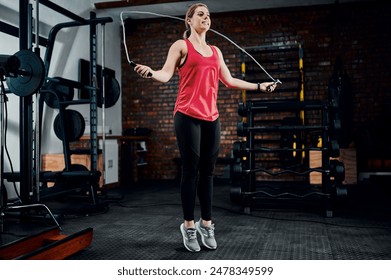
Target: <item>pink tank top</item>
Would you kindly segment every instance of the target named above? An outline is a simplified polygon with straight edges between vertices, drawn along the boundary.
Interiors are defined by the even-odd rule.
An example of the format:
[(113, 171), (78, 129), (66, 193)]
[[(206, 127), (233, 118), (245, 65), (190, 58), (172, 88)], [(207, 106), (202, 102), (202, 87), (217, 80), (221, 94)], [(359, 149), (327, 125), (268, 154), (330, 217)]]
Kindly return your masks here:
[(179, 79), (179, 88), (174, 110), (174, 116), (177, 111), (195, 118), (209, 121), (213, 121), (217, 119), (219, 115), (217, 107), (217, 97), (219, 81), (219, 76), (220, 68), (219, 57), (216, 49), (212, 45), (211, 48), (213, 53), (211, 57), (206, 57), (197, 52), (189, 40), (185, 40), (187, 47), (187, 57), (184, 64), (178, 69)]

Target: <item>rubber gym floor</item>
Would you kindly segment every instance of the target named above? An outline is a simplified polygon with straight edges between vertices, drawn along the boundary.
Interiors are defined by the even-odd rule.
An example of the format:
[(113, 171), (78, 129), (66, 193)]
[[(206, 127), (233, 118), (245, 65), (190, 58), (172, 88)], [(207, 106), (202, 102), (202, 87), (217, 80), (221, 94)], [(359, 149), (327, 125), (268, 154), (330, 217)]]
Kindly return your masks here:
[[(178, 181), (144, 181), (137, 184), (109, 189), (99, 196), (99, 205), (92, 208), (86, 200), (76, 195), (52, 199), (44, 202), (54, 215), (64, 234), (71, 234), (87, 228), (93, 228), (93, 238), (90, 246), (68, 257), (72, 260), (304, 260), (391, 260), (391, 193), (387, 180), (378, 182), (368, 182), (348, 187), (348, 195), (343, 199), (334, 203), (332, 218), (324, 214), (324, 208), (318, 199), (257, 199), (249, 211), (243, 211), (241, 204), (232, 202), (230, 196), (231, 184), (224, 180), (216, 180), (213, 212), (216, 238), (219, 247), (214, 251), (201, 246), (201, 251), (196, 253), (188, 252), (183, 245), (179, 227), (182, 221)], [(1, 224), (0, 244), (5, 244), (54, 226), (54, 221), (46, 215), (21, 220), (6, 213)], [(197, 203), (195, 214), (199, 216), (199, 207)]]

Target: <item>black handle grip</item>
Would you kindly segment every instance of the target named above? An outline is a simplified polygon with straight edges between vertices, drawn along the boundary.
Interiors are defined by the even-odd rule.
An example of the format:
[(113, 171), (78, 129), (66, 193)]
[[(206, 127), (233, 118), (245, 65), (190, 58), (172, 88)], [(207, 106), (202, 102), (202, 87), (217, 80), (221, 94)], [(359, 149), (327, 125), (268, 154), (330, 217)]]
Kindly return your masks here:
[(278, 79), (276, 80), (270, 85), (266, 87), (266, 91), (269, 92), (271, 92), (271, 85), (282, 84), (282, 82)]
[[(131, 62), (129, 63), (132, 67), (136, 67), (137, 64), (133, 61), (129, 61)], [(147, 75), (149, 77), (153, 76), (151, 75), (153, 74), (149, 72)]]

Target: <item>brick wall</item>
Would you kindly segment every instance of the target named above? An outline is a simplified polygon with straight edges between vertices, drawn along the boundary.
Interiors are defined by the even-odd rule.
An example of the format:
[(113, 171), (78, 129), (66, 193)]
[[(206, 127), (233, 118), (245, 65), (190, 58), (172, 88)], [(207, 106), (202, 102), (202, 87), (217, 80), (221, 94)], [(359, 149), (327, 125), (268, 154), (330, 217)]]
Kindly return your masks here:
[[(241, 47), (264, 45), (282, 42), (300, 42), (304, 49), (305, 99), (327, 99), (327, 89), (337, 54), (341, 56), (345, 70), (352, 82), (353, 108), (353, 137), (357, 145), (363, 134), (363, 129), (369, 126), (381, 113), (384, 102), (390, 98), (391, 81), (390, 77), (391, 45), (387, 26), (391, 26), (389, 15), (391, 11), (391, 5), (383, 1), (375, 2), (308, 7), (254, 11), (244, 13), (212, 14), (212, 28), (229, 37)], [(177, 169), (172, 159), (179, 156), (174, 135), (172, 113), (177, 93), (178, 78), (176, 74), (167, 84), (161, 84), (148, 79), (141, 79), (128, 65), (123, 51), (122, 107), (124, 129), (135, 127), (149, 127), (152, 131), (148, 144), (148, 155), (146, 159), (149, 164), (146, 170), (149, 179), (171, 179), (176, 177)], [(184, 30), (184, 22), (170, 19), (151, 19), (128, 22), (126, 40), (131, 58), (136, 62), (149, 65), (154, 69), (161, 68), (165, 60), (169, 46), (176, 40), (181, 38)], [(218, 102), (222, 123), (221, 157), (230, 156), (233, 142), (239, 139), (236, 132), (236, 126), (240, 118), (237, 113), (237, 106), (241, 99), (241, 90), (226, 89), (221, 83)], [(227, 41), (210, 31), (207, 38), (210, 43), (216, 45), (222, 50), (227, 64), (233, 76), (240, 77), (240, 51)]]

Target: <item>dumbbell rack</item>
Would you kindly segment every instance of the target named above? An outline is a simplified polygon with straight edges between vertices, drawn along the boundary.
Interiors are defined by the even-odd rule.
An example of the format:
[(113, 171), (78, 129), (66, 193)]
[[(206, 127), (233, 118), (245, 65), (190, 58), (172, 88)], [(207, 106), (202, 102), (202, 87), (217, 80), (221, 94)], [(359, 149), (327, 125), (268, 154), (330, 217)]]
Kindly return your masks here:
[[(336, 193), (344, 193), (340, 190), (344, 175), (344, 168), (342, 163), (333, 158), (339, 156), (339, 145), (330, 138), (330, 131), (336, 129), (330, 121), (330, 110), (329, 101), (304, 101), (302, 71), (284, 70), (282, 80), (288, 81), (288, 86), (282, 87), (279, 97), (274, 96), (273, 100), (267, 99), (265, 95), (258, 95), (254, 98), (239, 103), (238, 113), (242, 118), (237, 127), (237, 134), (244, 139), (233, 144), (233, 154), (237, 160), (234, 168), (235, 182), (231, 189), (231, 201), (240, 202), (245, 213), (250, 213), (256, 200), (277, 199), (306, 199), (316, 197), (320, 197), (325, 203), (326, 216), (332, 217), (332, 201)], [(309, 160), (310, 150), (321, 153), (321, 166), (309, 168)], [(321, 185), (311, 185), (309, 178), (311, 173), (321, 173)], [(259, 48), (256, 50), (273, 56), (272, 47)], [(247, 70), (246, 75), (251, 80), (256, 81), (262, 79)], [(301, 56), (300, 46), (290, 45), (288, 51), (296, 52), (298, 49)], [(269, 68), (277, 70), (276, 63)], [(306, 115), (310, 116), (307, 120), (303, 119)], [(288, 49), (284, 46), (284, 55)], [(280, 47), (277, 52), (282, 53)], [(292, 68), (296, 66), (292, 63)], [(241, 67), (245, 69), (249, 67)], [(287, 73), (291, 73), (290, 77)]]

